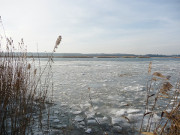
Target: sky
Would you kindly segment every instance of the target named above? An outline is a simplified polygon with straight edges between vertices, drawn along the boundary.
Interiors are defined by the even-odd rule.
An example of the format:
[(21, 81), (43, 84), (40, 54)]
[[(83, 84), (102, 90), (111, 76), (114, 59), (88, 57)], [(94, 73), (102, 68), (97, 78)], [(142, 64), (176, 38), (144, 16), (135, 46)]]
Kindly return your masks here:
[[(56, 52), (61, 53), (117, 53), (140, 54), (165, 54), (169, 55), (174, 54), (180, 54), (180, 0), (0, 0), (0, 13), (7, 37), (12, 37), (16, 45), (22, 38), (23, 38), (29, 52), (51, 52), (54, 47), (56, 39), (60, 34), (62, 37), (62, 42)], [(4, 37), (2, 25), (0, 25), (0, 35)]]

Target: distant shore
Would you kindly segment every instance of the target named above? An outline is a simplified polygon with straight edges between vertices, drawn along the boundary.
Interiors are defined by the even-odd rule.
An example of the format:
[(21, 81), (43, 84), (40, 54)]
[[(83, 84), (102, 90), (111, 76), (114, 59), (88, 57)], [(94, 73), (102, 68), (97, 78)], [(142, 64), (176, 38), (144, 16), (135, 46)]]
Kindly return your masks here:
[(27, 58), (52, 58), (50, 57), (55, 58), (180, 58), (180, 55), (168, 55), (152, 54), (139, 55), (133, 54), (119, 54), (121, 53), (113, 54), (107, 54), (101, 53), (93, 54), (89, 54), (73, 53), (54, 53), (52, 56), (52, 53), (42, 53), (44, 52), (39, 53), (29, 52), (25, 53), (21, 52), (15, 52), (9, 53), (3, 52), (5, 53), (0, 54), (0, 57), (16, 57), (23, 56)]
[[(54, 56), (51, 58), (180, 58), (180, 57), (155, 57), (141, 56)], [(27, 56), (27, 58), (49, 58), (52, 56)]]

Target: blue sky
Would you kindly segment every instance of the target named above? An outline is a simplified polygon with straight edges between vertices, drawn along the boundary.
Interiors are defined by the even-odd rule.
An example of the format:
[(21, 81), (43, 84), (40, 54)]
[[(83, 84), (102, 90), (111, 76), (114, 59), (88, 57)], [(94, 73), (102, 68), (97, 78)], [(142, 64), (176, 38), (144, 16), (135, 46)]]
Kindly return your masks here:
[[(154, 54), (180, 54), (180, 0), (18, 0), (14, 1), (10, 0), (0, 0), (0, 13), (6, 30), (6, 34), (12, 37), (16, 43), (23, 37), (29, 51), (37, 51), (37, 49), (42, 52), (46, 51), (49, 52), (53, 50), (54, 44), (58, 35), (62, 35), (62, 41), (61, 45), (56, 52), (63, 53), (122, 53), (145, 54), (153, 53)], [(2, 28), (0, 25), (0, 33), (2, 36)]]

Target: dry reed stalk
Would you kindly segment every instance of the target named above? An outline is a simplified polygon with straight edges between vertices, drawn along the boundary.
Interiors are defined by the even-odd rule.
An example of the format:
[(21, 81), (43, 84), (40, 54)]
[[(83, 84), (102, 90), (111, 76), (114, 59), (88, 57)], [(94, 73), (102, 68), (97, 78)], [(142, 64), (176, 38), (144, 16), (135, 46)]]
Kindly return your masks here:
[[(27, 52), (23, 38), (19, 44), (18, 48), (19, 53), (14, 53), (15, 49), (14, 44), (12, 38), (7, 38), (5, 34), (6, 44), (6, 48), (3, 52), (3, 45), (0, 39), (0, 135), (13, 134), (33, 134), (33, 130), (32, 128), (34, 123), (38, 120), (34, 118), (34, 114), (38, 117), (39, 121), (39, 125), (43, 131), (43, 126), (41, 122), (42, 118), (42, 114), (45, 107), (45, 103), (48, 102), (48, 91), (50, 90), (50, 86), (52, 77), (51, 60), (47, 63), (46, 70), (44, 68), (43, 73), (40, 69), (40, 64), (39, 68), (35, 66), (35, 62), (32, 57), (32, 61), (28, 61), (31, 59), (27, 59)], [(59, 36), (56, 46), (56, 49), (61, 40)], [(44, 76), (44, 84), (43, 81), (42, 76), (45, 71), (48, 73)], [(0, 19), (1, 25), (3, 20)], [(47, 117), (49, 118), (50, 113)]]
[(148, 73), (151, 74), (152, 64), (152, 62), (149, 63)]
[[(142, 121), (140, 130), (139, 134), (150, 135), (179, 135), (180, 133), (180, 98), (179, 100), (180, 82), (178, 81), (177, 80), (177, 84), (173, 87), (173, 85), (168, 81), (170, 77), (167, 77), (158, 72), (155, 72), (152, 74), (152, 78), (147, 85), (147, 89), (146, 106), (144, 114)], [(159, 113), (159, 114), (161, 117), (158, 123), (154, 124), (153, 123), (153, 115), (157, 113)], [(147, 125), (145, 129), (143, 129), (143, 122), (145, 117), (148, 117), (148, 121)], [(159, 87), (155, 87), (157, 88), (153, 90), (152, 87), (153, 85), (157, 85), (156, 84), (155, 82), (159, 82)], [(167, 103), (166, 106), (162, 106), (162, 105), (158, 103), (163, 101)], [(157, 105), (162, 109), (157, 112), (156, 110), (157, 106)], [(171, 108), (170, 112), (168, 112), (168, 109)], [(174, 100), (173, 104), (170, 104), (172, 100), (173, 102)], [(171, 89), (174, 88), (174, 91)], [(158, 80), (157, 78), (158, 76)], [(148, 109), (148, 113), (147, 111)]]

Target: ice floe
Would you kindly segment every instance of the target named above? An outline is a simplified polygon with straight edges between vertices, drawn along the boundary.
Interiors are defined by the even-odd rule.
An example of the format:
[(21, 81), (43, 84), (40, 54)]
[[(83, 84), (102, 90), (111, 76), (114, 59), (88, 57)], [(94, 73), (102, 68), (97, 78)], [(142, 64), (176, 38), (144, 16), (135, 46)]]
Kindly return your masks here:
[(72, 113), (76, 115), (82, 113), (82, 111), (73, 111)]
[(84, 120), (85, 119), (81, 116), (77, 115), (74, 119), (75, 121), (80, 122)]
[(113, 126), (112, 130), (115, 132), (119, 132), (118, 133), (122, 132), (122, 127), (120, 126)]
[(91, 128), (88, 128), (84, 131), (89, 134), (93, 131), (92, 130)]
[(88, 125), (93, 125), (98, 124), (96, 120), (94, 119), (91, 119), (87, 120), (87, 122)]

